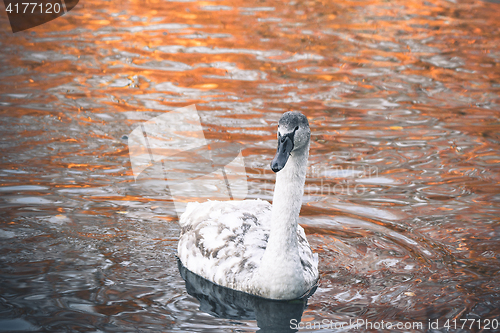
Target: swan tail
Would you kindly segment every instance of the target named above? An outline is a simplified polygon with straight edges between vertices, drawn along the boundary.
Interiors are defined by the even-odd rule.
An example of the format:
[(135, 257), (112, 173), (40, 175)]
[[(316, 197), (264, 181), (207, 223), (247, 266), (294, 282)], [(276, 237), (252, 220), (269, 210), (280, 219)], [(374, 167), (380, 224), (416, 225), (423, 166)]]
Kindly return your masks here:
[(179, 219), (179, 225), (183, 228), (184, 228), (190, 224), (192, 220), (190, 216), (196, 209), (200, 204), (197, 202), (189, 202), (186, 207), (186, 209)]

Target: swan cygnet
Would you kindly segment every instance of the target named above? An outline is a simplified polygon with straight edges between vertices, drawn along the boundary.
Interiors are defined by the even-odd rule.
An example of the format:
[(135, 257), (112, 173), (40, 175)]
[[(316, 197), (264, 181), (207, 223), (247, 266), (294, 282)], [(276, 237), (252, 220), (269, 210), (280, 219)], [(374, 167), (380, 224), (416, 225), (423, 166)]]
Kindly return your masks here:
[(285, 112), (280, 119), (278, 126), (278, 145), (276, 154), (271, 163), (271, 169), (277, 174), (272, 206), (268, 201), (259, 200), (190, 202), (180, 218), (181, 234), (178, 245), (178, 256), (182, 264), (190, 271), (218, 285), (270, 299), (285, 300), (300, 298), (316, 285), (319, 278), (318, 267), (318, 255), (313, 253), (307, 240), (303, 229), (298, 223), (306, 175), (309, 150), (310, 130), (307, 118), (299, 112)]

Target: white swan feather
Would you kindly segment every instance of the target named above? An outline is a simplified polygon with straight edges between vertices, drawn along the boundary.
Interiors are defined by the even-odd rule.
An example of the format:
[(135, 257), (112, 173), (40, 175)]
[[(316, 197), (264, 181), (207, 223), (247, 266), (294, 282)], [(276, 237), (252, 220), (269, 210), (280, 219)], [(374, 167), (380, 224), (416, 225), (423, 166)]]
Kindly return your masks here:
[[(182, 230), (178, 248), (179, 258), (184, 265), (194, 273), (221, 286), (252, 293), (255, 287), (250, 284), (266, 248), (270, 232), (271, 206), (268, 201), (256, 200), (232, 201), (223, 202), (219, 201), (210, 201), (202, 203), (192, 202), (188, 204), (185, 213), (181, 216), (180, 223)], [(299, 225), (297, 229), (297, 234), (300, 260), (302, 265), (302, 273), (308, 285), (313, 286), (318, 278), (318, 255), (312, 253), (303, 228)]]

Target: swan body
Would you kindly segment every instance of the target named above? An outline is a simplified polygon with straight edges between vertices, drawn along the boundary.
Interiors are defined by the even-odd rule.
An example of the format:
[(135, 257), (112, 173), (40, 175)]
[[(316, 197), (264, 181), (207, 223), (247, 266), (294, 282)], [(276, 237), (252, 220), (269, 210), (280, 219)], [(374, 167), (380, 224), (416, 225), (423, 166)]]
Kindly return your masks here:
[(192, 272), (218, 285), (270, 299), (282, 299), (286, 300), (300, 298), (316, 285), (319, 277), (317, 254), (313, 254), (302, 227), (298, 224), (305, 179), (309, 146), (310, 129), (306, 117), (299, 112), (287, 112), (281, 117), (278, 127), (278, 147), (276, 155), (271, 164), (271, 168), (277, 173), (273, 204), (261, 200), (191, 202), (187, 205), (186, 210), (180, 218), (181, 234), (178, 246), (178, 256), (183, 265)]

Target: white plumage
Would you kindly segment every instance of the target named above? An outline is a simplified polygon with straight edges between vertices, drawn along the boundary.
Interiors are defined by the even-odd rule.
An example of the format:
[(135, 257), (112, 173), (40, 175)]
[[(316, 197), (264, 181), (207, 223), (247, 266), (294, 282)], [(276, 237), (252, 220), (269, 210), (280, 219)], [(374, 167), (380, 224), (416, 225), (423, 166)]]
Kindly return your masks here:
[(219, 285), (270, 299), (292, 299), (301, 297), (318, 282), (318, 256), (312, 252), (303, 229), (298, 223), (306, 171), (310, 134), (307, 118), (298, 112), (286, 112), (280, 120), (278, 130), (278, 149), (271, 166), (277, 174), (273, 205), (261, 200), (227, 201), (210, 201), (202, 203), (189, 203), (180, 219), (181, 235), (178, 246), (178, 256), (184, 266), (192, 272)]

